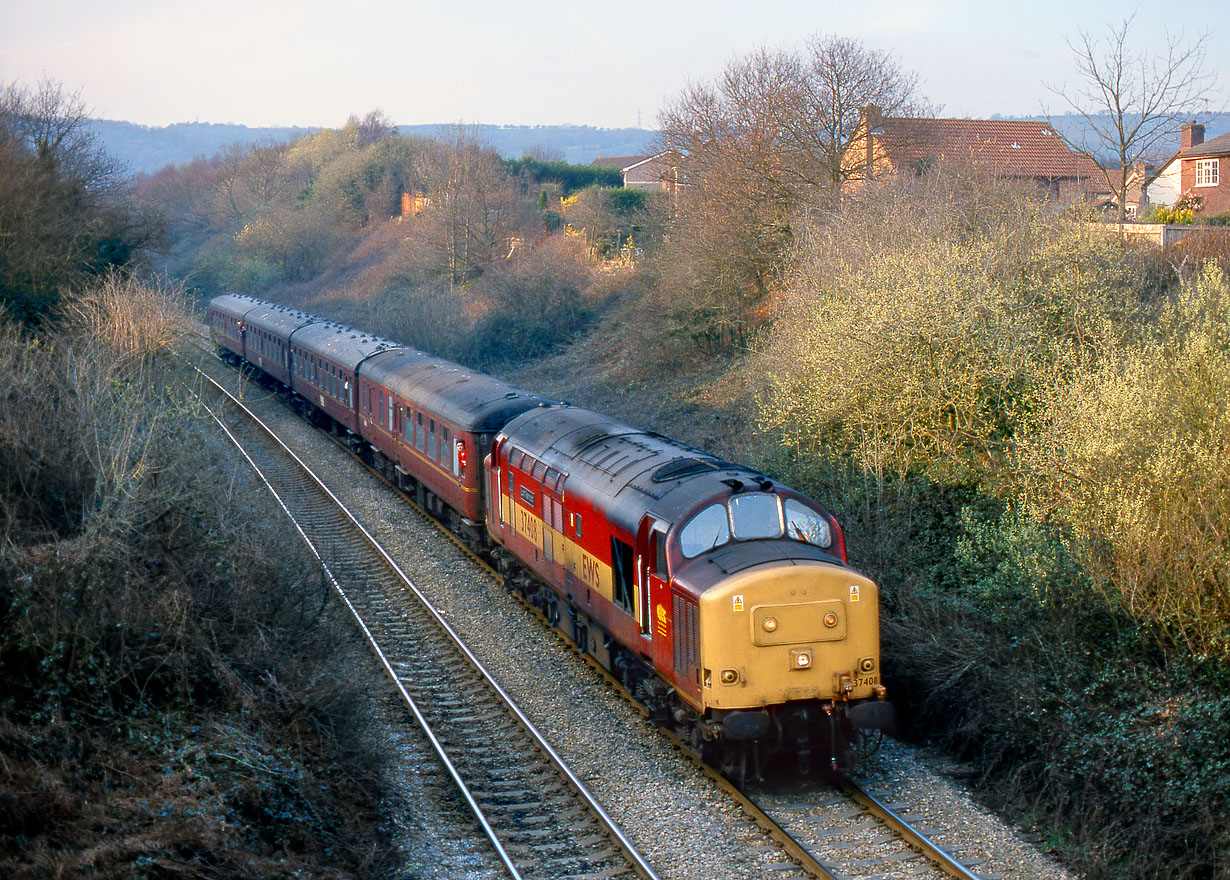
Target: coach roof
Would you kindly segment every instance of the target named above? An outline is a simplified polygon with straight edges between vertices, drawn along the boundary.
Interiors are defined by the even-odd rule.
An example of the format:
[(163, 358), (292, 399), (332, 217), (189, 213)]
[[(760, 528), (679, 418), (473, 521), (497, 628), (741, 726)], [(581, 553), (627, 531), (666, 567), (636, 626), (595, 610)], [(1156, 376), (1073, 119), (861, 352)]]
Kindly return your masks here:
[(519, 413), (554, 401), (451, 362), (413, 350), (400, 349), (377, 353), (362, 365), (360, 373), (426, 410), (462, 429), (472, 432), (494, 432)]
[(326, 359), (351, 371), (355, 370), (365, 359), (379, 352), (396, 349), (413, 352), (422, 357), (427, 355), (388, 339), (372, 335), (334, 322), (321, 321), (306, 325), (294, 332), (292, 341), (297, 351), (305, 351)]
[(323, 320), (315, 316), (290, 307), (271, 303), (260, 303), (245, 315), (244, 320), (247, 326), (260, 328), (285, 341), (289, 339), (290, 335), (299, 327)]
[(241, 319), (246, 313), (261, 305), (269, 305), (265, 301), (243, 294), (232, 294), (219, 295), (210, 300), (210, 309)]

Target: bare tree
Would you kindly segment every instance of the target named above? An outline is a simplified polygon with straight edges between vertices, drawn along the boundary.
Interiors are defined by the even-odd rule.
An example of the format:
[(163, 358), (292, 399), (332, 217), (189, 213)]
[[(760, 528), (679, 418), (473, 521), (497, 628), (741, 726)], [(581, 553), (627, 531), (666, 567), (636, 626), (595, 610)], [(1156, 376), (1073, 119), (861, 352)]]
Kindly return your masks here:
[(852, 39), (832, 35), (812, 40), (806, 48), (794, 102), (795, 110), (790, 117), (789, 142), (793, 160), (787, 163), (807, 186), (826, 188), (835, 206), (845, 182), (865, 177), (865, 153), (847, 154), (846, 146), (857, 130), (863, 108), (874, 104), (885, 116), (904, 117), (916, 116), (930, 109), (919, 93), (917, 73), (902, 69), (890, 53), (871, 49)]
[(500, 163), (498, 153), (480, 143), (470, 130), (456, 125), (439, 143), (414, 155), (414, 172), (425, 187), (428, 206), (419, 221), (423, 239), (437, 259), (440, 271), (451, 287), (459, 286), (481, 274), (498, 250), (522, 223), (517, 208), (526, 208)]
[(1103, 168), (1103, 175), (1117, 202), (1119, 223), (1125, 218), (1127, 189), (1134, 165), (1159, 158), (1162, 147), (1197, 110), (1210, 93), (1215, 77), (1204, 67), (1209, 32), (1202, 32), (1193, 40), (1186, 43), (1181, 35), (1165, 34), (1155, 51), (1134, 49), (1131, 36), (1135, 12), (1117, 25), (1108, 25), (1103, 37), (1084, 30), (1068, 42), (1076, 64), (1079, 81), (1074, 85), (1046, 86), (1083, 119), (1091, 134), (1086, 138), (1063, 135), (1058, 128), (1051, 127), (1072, 149), (1101, 165), (1097, 153), (1114, 153), (1119, 169)]
[(396, 127), (382, 110), (376, 109), (367, 113), (360, 119), (352, 114), (347, 121), (347, 127), (354, 125), (357, 130), (359, 148), (366, 147), (379, 142), (396, 133)]
[(33, 90), (11, 82), (0, 87), (0, 303), (9, 307), (14, 316), (34, 324), (43, 320), (57, 304), (63, 291), (72, 289), (88, 278), (129, 265), (138, 252), (159, 241), (158, 226), (131, 210), (117, 166), (99, 147), (79, 93), (67, 93), (60, 84), (43, 78)]
[[(742, 347), (765, 317), (761, 301), (781, 287), (799, 213), (817, 204), (837, 208), (844, 182), (863, 173), (863, 166), (846, 155), (846, 144), (857, 129), (861, 107), (872, 103), (898, 116), (913, 115), (921, 106), (915, 75), (901, 69), (893, 57), (843, 37), (817, 35), (798, 53), (763, 48), (732, 61), (714, 81), (691, 84), (660, 113), (657, 147), (678, 157), (685, 185), (678, 188), (669, 244), (672, 259), (661, 261), (672, 307), (686, 336), (703, 341), (703, 347)], [(710, 341), (709, 330), (715, 321), (722, 326), (719, 345)]]
[(659, 145), (685, 155), (689, 173), (702, 176), (710, 163), (736, 164), (767, 193), (795, 202), (822, 191), (835, 203), (845, 181), (864, 176), (857, 157), (846, 156), (846, 145), (856, 131), (862, 108), (872, 103), (888, 116), (913, 116), (927, 108), (919, 93), (917, 75), (902, 68), (890, 53), (870, 49), (855, 40), (834, 35), (816, 35), (799, 54), (762, 49), (730, 62), (715, 83), (693, 84), (661, 113)]

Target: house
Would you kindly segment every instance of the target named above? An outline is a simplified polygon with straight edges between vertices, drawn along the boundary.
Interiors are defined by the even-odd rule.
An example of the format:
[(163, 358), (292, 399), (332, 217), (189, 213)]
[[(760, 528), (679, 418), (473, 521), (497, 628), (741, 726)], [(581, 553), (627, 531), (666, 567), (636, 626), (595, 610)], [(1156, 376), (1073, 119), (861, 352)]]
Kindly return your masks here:
[[(1153, 179), (1160, 169), (1145, 162), (1137, 162), (1130, 166), (1126, 178), (1125, 208), (1124, 216), (1129, 219), (1135, 219), (1143, 213), (1143, 209), (1148, 203), (1146, 191), (1149, 181)], [(1122, 172), (1120, 166), (1107, 166), (1106, 171), (1111, 181), (1116, 183), (1122, 179)], [(1110, 205), (1117, 205), (1118, 197), (1112, 194), (1109, 201)]]
[(1187, 195), (1201, 198), (1200, 212), (1209, 216), (1230, 211), (1230, 182), (1221, 176), (1221, 161), (1226, 160), (1230, 172), (1230, 134), (1223, 134), (1208, 141), (1204, 140), (1205, 126), (1194, 122), (1182, 126), (1180, 149), (1161, 168), (1157, 175), (1150, 179), (1146, 191), (1150, 203), (1160, 205), (1172, 205)]
[(843, 162), (847, 179), (867, 181), (904, 170), (919, 171), (938, 162), (970, 162), (1003, 179), (1034, 183), (1042, 194), (1067, 203), (1105, 199), (1110, 191), (1100, 167), (1092, 160), (1071, 150), (1047, 123), (1035, 121), (886, 117), (872, 104), (863, 108), (856, 131), (847, 145)]
[(590, 162), (591, 166), (618, 167), (624, 180), (624, 187), (648, 190), (663, 190), (673, 195), (680, 184), (679, 162), (674, 151), (665, 151), (657, 154), (616, 157), (600, 157)]

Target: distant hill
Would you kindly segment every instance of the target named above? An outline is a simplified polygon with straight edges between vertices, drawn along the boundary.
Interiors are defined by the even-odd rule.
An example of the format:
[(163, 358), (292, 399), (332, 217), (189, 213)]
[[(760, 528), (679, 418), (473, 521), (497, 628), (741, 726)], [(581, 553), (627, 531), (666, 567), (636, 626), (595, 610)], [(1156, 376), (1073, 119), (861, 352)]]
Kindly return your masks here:
[[(202, 156), (212, 156), (226, 146), (278, 142), (298, 138), (316, 129), (300, 127), (253, 128), (241, 125), (192, 122), (156, 127), (98, 119), (93, 123), (107, 152), (124, 164), (131, 173), (151, 173), (168, 164), (182, 164)], [(656, 131), (637, 128), (609, 129), (577, 125), (508, 126), (474, 125), (466, 127), (507, 158), (518, 158), (528, 150), (575, 164), (586, 164), (599, 157), (646, 154)], [(1088, 126), (1081, 117), (1069, 114), (1055, 117), (1052, 123), (1066, 136), (1080, 138), (1088, 136)], [(1230, 132), (1230, 113), (1202, 114), (1201, 120), (1206, 126), (1206, 139)], [(438, 137), (447, 133), (453, 126), (446, 124), (398, 126), (401, 134)], [(1179, 148), (1177, 135), (1159, 158), (1166, 159)], [(1044, 117), (1012, 117), (996, 115), (991, 118), (1022, 118), (1045, 121)], [(1104, 156), (1104, 163), (1114, 157)]]
[(310, 128), (251, 128), (243, 125), (204, 123), (179, 123), (163, 127), (150, 127), (127, 122), (94, 119), (93, 125), (106, 151), (125, 166), (131, 174), (153, 172), (169, 164), (184, 164), (197, 158), (213, 156), (226, 146), (289, 141), (315, 130)]
[[(133, 174), (154, 172), (168, 164), (183, 164), (202, 156), (212, 156), (227, 146), (279, 142), (295, 139), (316, 129), (299, 127), (254, 128), (240, 125), (205, 123), (180, 123), (162, 127), (152, 127), (112, 120), (95, 120), (93, 124), (105, 149)], [(587, 164), (599, 156), (644, 154), (656, 131), (636, 128), (608, 129), (577, 125), (545, 126), (519, 126), (467, 125), (467, 129), (509, 159), (519, 157), (527, 151), (535, 151), (550, 157), (561, 157), (572, 164)], [(401, 134), (435, 137), (445, 135), (453, 126), (445, 124), (398, 126)]]

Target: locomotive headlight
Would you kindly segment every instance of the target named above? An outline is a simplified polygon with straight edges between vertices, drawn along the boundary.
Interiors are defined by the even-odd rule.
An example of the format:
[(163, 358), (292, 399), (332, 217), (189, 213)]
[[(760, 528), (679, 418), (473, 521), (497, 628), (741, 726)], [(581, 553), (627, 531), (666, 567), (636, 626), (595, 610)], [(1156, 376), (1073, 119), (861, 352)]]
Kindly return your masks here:
[(803, 670), (811, 668), (813, 660), (812, 650), (809, 648), (805, 649), (791, 649), (791, 662), (792, 668), (799, 670)]
[(776, 618), (769, 616), (771, 617), (765, 617), (762, 623), (762, 628), (767, 632), (771, 633), (776, 631), (778, 627), (778, 622)]
[(733, 669), (723, 669), (720, 674), (720, 679), (723, 684), (730, 685), (737, 683), (739, 679), (739, 674), (737, 670)]
[(864, 673), (871, 673), (876, 667), (876, 662), (874, 658), (870, 657), (860, 659), (859, 664), (859, 670)]
[(831, 628), (836, 627), (838, 623), (838, 617), (836, 613), (832, 611), (827, 611), (823, 617), (823, 622), (826, 627)]

